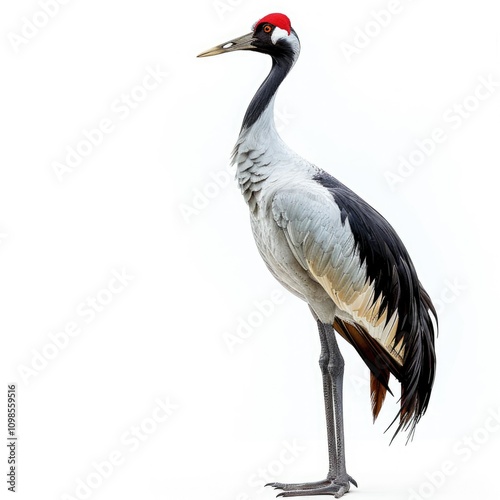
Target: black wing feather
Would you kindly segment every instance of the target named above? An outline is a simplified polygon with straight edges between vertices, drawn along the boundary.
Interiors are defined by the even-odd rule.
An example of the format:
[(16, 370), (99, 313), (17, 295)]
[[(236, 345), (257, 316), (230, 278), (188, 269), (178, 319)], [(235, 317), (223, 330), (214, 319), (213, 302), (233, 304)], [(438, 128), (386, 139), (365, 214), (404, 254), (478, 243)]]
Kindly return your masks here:
[(430, 298), (420, 283), (415, 268), (405, 247), (396, 232), (383, 216), (352, 191), (326, 172), (320, 171), (313, 179), (329, 190), (340, 209), (343, 224), (348, 220), (361, 261), (366, 263), (368, 277), (374, 286), (375, 300), (381, 296), (380, 316), (387, 309), (387, 321), (396, 311), (399, 319), (395, 340), (395, 346), (402, 340), (404, 347), (403, 368), (395, 369), (384, 362), (378, 369), (384, 371), (388, 366), (391, 372), (401, 383), (401, 408), (395, 420), (399, 417), (399, 423), (394, 436), (401, 430), (409, 430), (409, 438), (413, 435), (416, 425), (427, 408), (434, 380), (436, 361), (434, 342), (435, 333), (431, 313), (437, 322), (437, 315)]

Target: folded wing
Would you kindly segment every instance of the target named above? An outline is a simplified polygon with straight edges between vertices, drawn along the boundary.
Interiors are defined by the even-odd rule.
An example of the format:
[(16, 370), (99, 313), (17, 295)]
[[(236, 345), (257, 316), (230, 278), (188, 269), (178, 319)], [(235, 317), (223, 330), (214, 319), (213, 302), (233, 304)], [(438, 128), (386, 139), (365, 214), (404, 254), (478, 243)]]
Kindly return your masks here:
[(408, 253), (394, 230), (380, 214), (345, 186), (324, 172), (320, 172), (312, 184), (300, 189), (281, 190), (273, 198), (272, 211), (275, 222), (282, 229), (292, 253), (311, 278), (321, 284), (340, 312), (334, 324), (335, 329), (354, 346), (371, 371), (372, 408), (374, 417), (378, 415), (388, 388), (389, 372), (402, 383), (402, 392), (399, 430), (410, 426), (412, 430), (427, 407), (434, 377), (435, 362), (434, 343), (434, 330), (429, 311), (436, 315), (431, 302), (419, 281)]

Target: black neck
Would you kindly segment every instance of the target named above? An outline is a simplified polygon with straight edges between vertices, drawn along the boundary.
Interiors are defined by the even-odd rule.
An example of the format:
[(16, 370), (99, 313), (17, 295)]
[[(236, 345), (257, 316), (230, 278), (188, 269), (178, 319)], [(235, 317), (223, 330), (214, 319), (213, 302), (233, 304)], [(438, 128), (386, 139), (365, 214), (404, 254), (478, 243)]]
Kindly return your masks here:
[(261, 85), (250, 103), (243, 120), (242, 130), (250, 128), (257, 121), (269, 104), (272, 98), (275, 94), (278, 88), (294, 64), (293, 52), (290, 50), (280, 50), (279, 55), (270, 54), (273, 60), (272, 67), (269, 74)]

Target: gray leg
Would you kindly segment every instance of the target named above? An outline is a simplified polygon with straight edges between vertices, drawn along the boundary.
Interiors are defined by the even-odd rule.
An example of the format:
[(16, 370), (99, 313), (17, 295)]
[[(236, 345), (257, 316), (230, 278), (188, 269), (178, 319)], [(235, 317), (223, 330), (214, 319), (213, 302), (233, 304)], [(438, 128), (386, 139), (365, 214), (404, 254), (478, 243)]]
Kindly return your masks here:
[(324, 398), (326, 419), (329, 463), (329, 468), (327, 478), (329, 480), (335, 479), (337, 473), (336, 438), (336, 433), (334, 415), (334, 410), (332, 388), (333, 390), (332, 380), (330, 370), (331, 355), (325, 327), (319, 320), (318, 322), (318, 328), (320, 336), (321, 348), (321, 352), (319, 362), (322, 373)]
[(344, 366), (344, 362), (337, 344), (333, 327), (317, 321), (321, 345), (321, 352), (319, 362), (322, 373), (327, 429), (329, 464), (329, 470), (326, 480), (308, 483), (296, 483), (292, 484), (278, 483), (270, 483), (274, 488), (285, 490), (277, 496), (287, 497), (292, 496), (315, 495), (334, 495), (338, 498), (349, 491), (349, 481), (357, 486), (356, 482), (347, 474), (345, 464), (342, 399), (342, 390)]
[(346, 473), (344, 429), (343, 408), (343, 390), (344, 360), (338, 346), (334, 329), (329, 325), (325, 325), (326, 337), (328, 345), (329, 356), (328, 371), (331, 377), (334, 406), (335, 432), (336, 439), (335, 450), (336, 459), (334, 464), (333, 477), (337, 484), (341, 484), (347, 488), (345, 492), (349, 491), (349, 481), (357, 487), (357, 483)]

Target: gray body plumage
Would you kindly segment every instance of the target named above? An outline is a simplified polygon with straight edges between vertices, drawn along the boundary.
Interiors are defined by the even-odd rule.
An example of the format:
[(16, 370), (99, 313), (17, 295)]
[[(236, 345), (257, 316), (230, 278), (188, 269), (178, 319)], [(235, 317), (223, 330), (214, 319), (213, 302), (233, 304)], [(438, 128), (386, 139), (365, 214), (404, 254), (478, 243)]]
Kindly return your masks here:
[(383, 313), (380, 318), (380, 300), (374, 300), (374, 291), (367, 274), (366, 264), (362, 263), (348, 221), (342, 221), (341, 211), (330, 192), (313, 178), (320, 173), (320, 169), (294, 153), (280, 138), (275, 128), (273, 116), (273, 100), (252, 127), (241, 132), (232, 158), (236, 166), (236, 176), (243, 195), (249, 207), (251, 227), (260, 254), (273, 276), (287, 289), (308, 303), (317, 318), (324, 323), (332, 324), (336, 318), (363, 325), (379, 341), (390, 350), (397, 361), (402, 362), (401, 354), (394, 344), (394, 336), (397, 323), (397, 315), (390, 318), (388, 324)]

